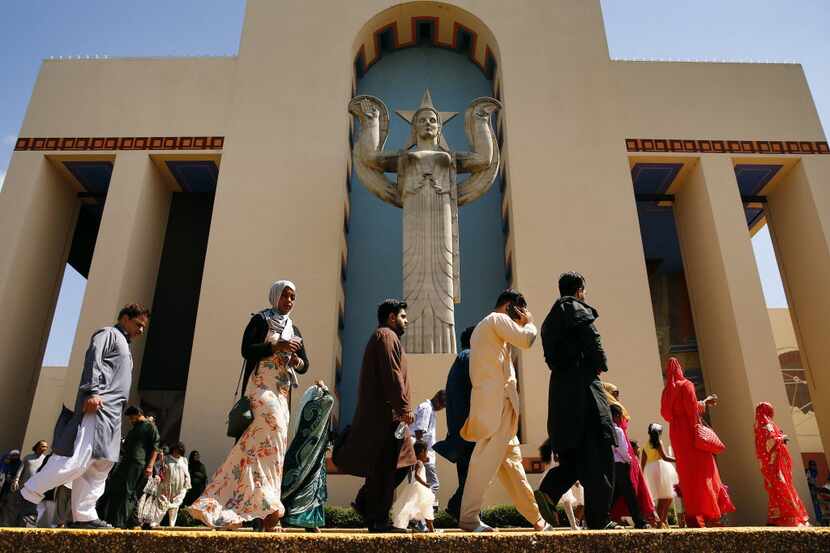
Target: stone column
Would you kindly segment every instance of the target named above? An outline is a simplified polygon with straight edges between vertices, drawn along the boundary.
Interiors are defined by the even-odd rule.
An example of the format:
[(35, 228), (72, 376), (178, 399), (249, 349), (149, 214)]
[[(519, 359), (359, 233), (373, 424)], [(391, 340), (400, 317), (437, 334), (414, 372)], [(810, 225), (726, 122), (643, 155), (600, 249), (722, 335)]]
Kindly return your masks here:
[[(755, 455), (754, 436), (754, 407), (760, 401), (770, 402), (776, 410), (776, 421), (788, 435), (795, 435), (766, 307), (737, 184), (732, 161), (728, 156), (712, 155), (702, 157), (676, 193), (675, 211), (678, 231), (707, 391), (718, 394), (721, 403), (711, 411), (714, 428), (728, 448), (717, 459), (723, 481), (728, 485), (738, 511), (730, 517), (733, 523), (762, 524), (766, 522), (767, 497)], [(794, 477), (803, 498), (808, 496), (803, 471), (796, 470)], [(801, 458), (797, 444), (793, 440), (789, 450), (795, 459)]]
[[(69, 407), (73, 406), (86, 351), (91, 334), (97, 329), (114, 323), (119, 309), (126, 303), (137, 302), (151, 307), (169, 212), (171, 192), (146, 152), (119, 152), (116, 158), (93, 257), (77, 330), (65, 382), (64, 401)], [(140, 371), (144, 340), (140, 339), (132, 347), (135, 366), (131, 399), (136, 397), (135, 392)]]
[(18, 152), (13, 155), (4, 183), (0, 205), (0, 330), (0, 419), (7, 422), (0, 426), (0, 442), (8, 447), (21, 445), (31, 407), (68, 253), (79, 205), (75, 190), (40, 152)]
[[(830, 156), (812, 156), (803, 158), (787, 177), (769, 194), (768, 217), (770, 229), (787, 295), (791, 315), (799, 346), (802, 363), (807, 372), (809, 388), (825, 453), (830, 450), (830, 342), (827, 330), (827, 315), (830, 311), (830, 192)], [(802, 465), (796, 459), (796, 468)]]

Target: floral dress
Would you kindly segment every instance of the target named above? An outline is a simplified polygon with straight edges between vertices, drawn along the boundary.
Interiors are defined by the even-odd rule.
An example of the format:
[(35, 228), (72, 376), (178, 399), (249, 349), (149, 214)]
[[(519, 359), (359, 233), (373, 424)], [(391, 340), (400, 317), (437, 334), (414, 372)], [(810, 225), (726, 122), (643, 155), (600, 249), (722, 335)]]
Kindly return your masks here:
[[(204, 492), (188, 509), (191, 515), (208, 526), (217, 527), (237, 524), (266, 516), (275, 512), (282, 518), (285, 512), (281, 499), (281, 486), (284, 458), (287, 448), (289, 421), (288, 392), (296, 377), (288, 365), (289, 356), (285, 354), (276, 354), (260, 361), (248, 383), (245, 392), (250, 401), (253, 414), (253, 421), (230, 452), (224, 463), (218, 468)], [(280, 336), (272, 332), (268, 337), (268, 342), (276, 342)]]

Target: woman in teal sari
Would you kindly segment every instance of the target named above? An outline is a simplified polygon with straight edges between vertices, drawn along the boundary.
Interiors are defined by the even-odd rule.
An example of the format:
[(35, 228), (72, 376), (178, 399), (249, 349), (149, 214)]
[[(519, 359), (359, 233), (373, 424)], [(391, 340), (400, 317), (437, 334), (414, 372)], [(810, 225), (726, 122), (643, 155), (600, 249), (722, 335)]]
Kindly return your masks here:
[(318, 381), (305, 392), (301, 401), (296, 432), (286, 454), (283, 469), (282, 492), (281, 500), (285, 508), (285, 514), (281, 521), (284, 525), (304, 528), (308, 531), (318, 532), (320, 527), (325, 525), (324, 507), (327, 499), (326, 476), (326, 456), (329, 444), (330, 416), (334, 399), (322, 381)]

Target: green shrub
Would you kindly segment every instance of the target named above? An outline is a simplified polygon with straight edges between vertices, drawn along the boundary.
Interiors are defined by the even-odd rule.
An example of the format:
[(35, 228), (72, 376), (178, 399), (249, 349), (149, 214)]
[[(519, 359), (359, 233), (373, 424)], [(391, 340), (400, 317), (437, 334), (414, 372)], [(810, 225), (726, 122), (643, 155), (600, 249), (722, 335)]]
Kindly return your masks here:
[(532, 526), (517, 510), (513, 505), (498, 505), (490, 508), (483, 509), (481, 513), (481, 518), (484, 523), (496, 528), (502, 528), (519, 527), (523, 528)]
[(362, 517), (351, 507), (339, 507), (326, 505), (325, 510), (326, 528), (364, 528), (366, 524)]
[[(498, 505), (482, 510), (481, 517), (484, 523), (497, 528), (513, 528), (518, 527), (527, 528), (532, 525), (511, 505)], [(325, 508), (326, 528), (340, 528), (344, 529), (363, 528), (367, 525), (362, 517), (351, 507), (327, 506)], [(440, 510), (435, 517), (434, 524), (436, 528), (450, 529), (459, 527), (457, 521), (444, 510)], [(178, 513), (177, 526), (182, 527), (190, 527), (201, 526), (200, 522), (192, 518), (187, 510), (183, 509)], [(567, 519), (563, 512), (559, 510), (560, 523), (567, 524)]]
[(668, 524), (671, 525), (677, 525), (678, 523), (677, 513), (676, 513), (674, 505), (672, 505), (669, 510), (667, 518), (668, 518)]
[(459, 527), (458, 526), (456, 519), (449, 514), (444, 510), (440, 510), (435, 516), (434, 524), (435, 528), (448, 529)]

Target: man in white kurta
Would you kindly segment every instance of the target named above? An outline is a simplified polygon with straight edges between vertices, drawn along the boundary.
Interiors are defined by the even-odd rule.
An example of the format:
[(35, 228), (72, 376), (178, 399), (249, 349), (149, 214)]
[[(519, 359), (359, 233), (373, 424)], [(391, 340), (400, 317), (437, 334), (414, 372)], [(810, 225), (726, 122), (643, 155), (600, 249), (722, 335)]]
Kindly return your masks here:
[(496, 474), (520, 513), (539, 530), (545, 529), (545, 523), (541, 516), (523, 467), (517, 434), (519, 414), (519, 400), (516, 376), (510, 353), (510, 345), (524, 349), (532, 345), (538, 332), (526, 307), (524, 297), (516, 291), (508, 290), (500, 295), (495, 309), (478, 324), (471, 338), (470, 373), (472, 387), (469, 417), (461, 431), (461, 436), (475, 445), (463, 494), (459, 527), (468, 531), (493, 531), (480, 521), (480, 512), (485, 492)]

